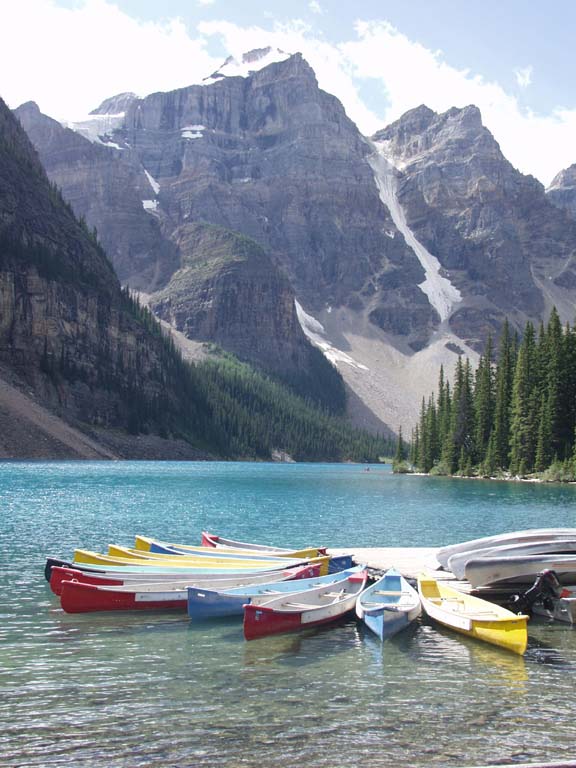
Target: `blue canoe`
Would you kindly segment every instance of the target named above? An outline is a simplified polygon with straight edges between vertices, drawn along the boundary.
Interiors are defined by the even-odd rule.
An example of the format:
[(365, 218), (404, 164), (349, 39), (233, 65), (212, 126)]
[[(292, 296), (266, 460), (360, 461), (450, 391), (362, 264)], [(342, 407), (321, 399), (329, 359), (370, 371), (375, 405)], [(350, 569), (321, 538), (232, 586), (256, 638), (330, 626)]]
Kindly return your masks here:
[(387, 571), (382, 578), (364, 590), (358, 598), (356, 605), (356, 614), (366, 625), (373, 632), (382, 640), (391, 637), (406, 627), (421, 614), (421, 605), (418, 593), (404, 578), (399, 572), (392, 568)]
[(281, 582), (272, 582), (251, 586), (247, 586), (223, 590), (209, 590), (198, 587), (188, 587), (188, 615), (194, 619), (208, 619), (243, 615), (243, 606), (250, 603), (254, 600), (261, 602), (267, 598), (271, 599), (280, 595), (301, 592), (318, 587), (335, 583), (348, 579), (350, 575), (361, 572), (364, 566), (357, 566), (347, 570), (319, 577)]

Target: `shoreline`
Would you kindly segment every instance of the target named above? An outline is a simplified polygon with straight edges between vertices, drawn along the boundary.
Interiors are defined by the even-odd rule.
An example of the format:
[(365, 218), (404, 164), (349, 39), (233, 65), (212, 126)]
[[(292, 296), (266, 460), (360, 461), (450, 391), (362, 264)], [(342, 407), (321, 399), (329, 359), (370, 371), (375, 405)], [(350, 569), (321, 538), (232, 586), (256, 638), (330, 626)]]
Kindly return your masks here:
[(484, 476), (466, 476), (453, 474), (451, 475), (444, 475), (421, 472), (393, 472), (393, 474), (421, 477), (443, 478), (463, 480), (488, 481), (509, 482), (562, 485), (576, 485), (576, 480), (565, 481), (561, 480), (548, 480), (543, 478), (531, 477), (510, 476), (500, 477), (492, 476), (488, 477)]

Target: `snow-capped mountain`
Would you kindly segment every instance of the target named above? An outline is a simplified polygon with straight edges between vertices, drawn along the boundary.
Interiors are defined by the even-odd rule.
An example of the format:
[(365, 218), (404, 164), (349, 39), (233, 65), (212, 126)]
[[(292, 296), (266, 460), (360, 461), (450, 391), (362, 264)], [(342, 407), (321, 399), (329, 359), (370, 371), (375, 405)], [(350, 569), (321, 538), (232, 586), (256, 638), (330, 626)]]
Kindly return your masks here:
[[(89, 132), (85, 124), (72, 126), (92, 139), (79, 154), (87, 159), (78, 172), (77, 148), (67, 153), (38, 128), (39, 116), (28, 108), (16, 110), (53, 179), (104, 241), (122, 280), (152, 294), (151, 305), (176, 327), (200, 338), (217, 335), (217, 342), (251, 359), (289, 365), (296, 299), (303, 332), (339, 367), (351, 390), (350, 407), (357, 422), (370, 426), (410, 426), (421, 396), (433, 388), (440, 361), (450, 368), (459, 353), (479, 350), (489, 332), (496, 333), (506, 316), (520, 328), (527, 318), (542, 318), (554, 303), (571, 320), (575, 285), (576, 227), (534, 178), (521, 175), (507, 162), (474, 106), (439, 114), (420, 106), (369, 139), (362, 136), (337, 99), (319, 89), (314, 73), (303, 57), (268, 48), (230, 59), (201, 84), (140, 98), (124, 93), (105, 102), (88, 119), (110, 121)], [(258, 280), (258, 302), (243, 313), (237, 302), (252, 303), (248, 293), (226, 299), (238, 309), (228, 315), (214, 298), (217, 251), (201, 224), (249, 237), (263, 249), (258, 259), (287, 277), (280, 304), (285, 307), (273, 323), (259, 322), (253, 306), (269, 306), (264, 299), (266, 280)], [(191, 259), (203, 290), (190, 290), (188, 300), (173, 280)], [(194, 251), (216, 255), (204, 277)], [(202, 313), (219, 306), (222, 317), (203, 322)], [(124, 196), (121, 217), (113, 190)], [(238, 340), (238, 323), (245, 328), (241, 346)], [(74, 143), (67, 133), (63, 145)], [(281, 284), (271, 276), (269, 286)]]

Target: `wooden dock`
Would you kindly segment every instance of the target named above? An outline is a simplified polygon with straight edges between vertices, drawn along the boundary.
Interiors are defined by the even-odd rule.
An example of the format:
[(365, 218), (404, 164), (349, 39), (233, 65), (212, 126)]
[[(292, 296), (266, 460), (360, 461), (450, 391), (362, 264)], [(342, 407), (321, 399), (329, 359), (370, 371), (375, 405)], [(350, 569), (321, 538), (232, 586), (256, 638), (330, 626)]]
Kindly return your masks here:
[(352, 547), (348, 549), (329, 549), (327, 553), (335, 555), (351, 554), (355, 563), (361, 565), (365, 565), (374, 576), (378, 576), (389, 568), (394, 567), (407, 579), (414, 580), (421, 574), (445, 581), (450, 581), (450, 586), (463, 592), (472, 594), (492, 600), (496, 602), (505, 601), (513, 594), (526, 589), (526, 585), (501, 585), (473, 588), (467, 580), (458, 580), (451, 572), (441, 569), (436, 559), (436, 554), (439, 548), (420, 547), (408, 548), (383, 547), (365, 548), (358, 548)]
[(375, 548), (352, 548), (346, 549), (329, 549), (328, 553), (333, 555), (352, 554), (355, 563), (367, 566), (371, 570), (382, 572), (394, 566), (405, 578), (416, 579), (420, 573), (433, 574), (437, 577), (454, 578), (451, 574), (436, 570), (438, 566), (435, 556), (439, 548), (430, 548), (426, 547), (410, 548), (379, 547)]

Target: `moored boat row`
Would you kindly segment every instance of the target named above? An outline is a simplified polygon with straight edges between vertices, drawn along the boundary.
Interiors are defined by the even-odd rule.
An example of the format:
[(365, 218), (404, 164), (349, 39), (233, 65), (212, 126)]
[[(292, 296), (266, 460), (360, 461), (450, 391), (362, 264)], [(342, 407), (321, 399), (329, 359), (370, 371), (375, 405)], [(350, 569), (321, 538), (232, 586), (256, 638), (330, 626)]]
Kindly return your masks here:
[(406, 627), (424, 611), (433, 620), (469, 636), (520, 653), (524, 652), (527, 642), (527, 615), (519, 616), (493, 603), (458, 592), (430, 577), (419, 578), (418, 591), (399, 573), (392, 568), (374, 583), (368, 584), (368, 572), (362, 567), (350, 568), (328, 575), (329, 557), (321, 547), (300, 550), (250, 549), (246, 543), (227, 540), (220, 547), (173, 544), (137, 536), (135, 548), (110, 545), (107, 556), (76, 549), (74, 562), (51, 560), (46, 569), (53, 592), (59, 595), (63, 609), (68, 612), (112, 610), (187, 610), (193, 620), (243, 615), (244, 637), (253, 639), (328, 623), (353, 612), (383, 641)]

